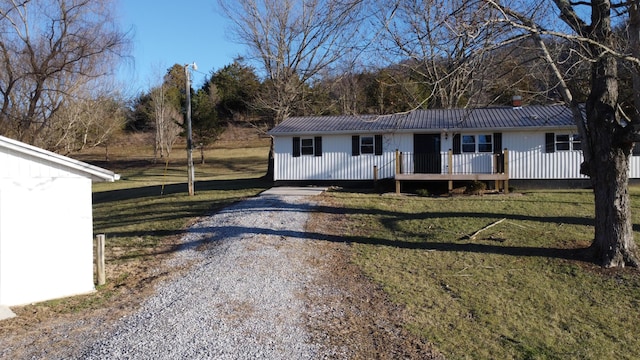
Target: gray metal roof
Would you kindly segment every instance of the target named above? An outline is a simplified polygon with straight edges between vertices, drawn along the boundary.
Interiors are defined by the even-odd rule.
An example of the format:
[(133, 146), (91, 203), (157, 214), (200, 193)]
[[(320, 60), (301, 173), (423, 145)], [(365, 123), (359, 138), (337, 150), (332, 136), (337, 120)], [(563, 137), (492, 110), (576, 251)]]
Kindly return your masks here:
[(465, 129), (472, 130), (488, 130), (534, 128), (563, 128), (574, 127), (572, 116), (570, 109), (564, 105), (537, 105), (516, 108), (510, 107), (501, 107), (466, 109), (440, 109), (416, 110), (403, 114), (381, 115), (354, 115), (290, 117), (269, 131), (269, 135), (321, 134), (328, 133), (348, 133), (408, 131), (422, 130), (427, 131), (461, 131)]

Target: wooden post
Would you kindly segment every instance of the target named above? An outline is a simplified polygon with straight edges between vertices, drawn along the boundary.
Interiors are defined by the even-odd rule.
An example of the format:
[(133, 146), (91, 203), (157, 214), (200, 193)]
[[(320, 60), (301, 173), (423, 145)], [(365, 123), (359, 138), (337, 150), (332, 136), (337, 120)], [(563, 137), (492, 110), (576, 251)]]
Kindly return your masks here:
[(98, 286), (106, 284), (105, 261), (105, 234), (97, 234), (96, 237), (96, 256), (95, 263), (96, 261), (97, 280)]
[[(449, 149), (448, 152), (448, 174), (451, 175), (452, 175), (453, 169), (453, 153), (451, 149)], [(448, 191), (451, 193), (453, 189), (453, 181), (451, 176), (450, 179), (448, 182)]]
[(374, 186), (374, 190), (376, 190), (377, 192), (378, 186), (378, 169), (377, 165), (374, 165), (373, 170)]
[(505, 148), (504, 151), (504, 167), (503, 167), (506, 178), (503, 183), (503, 188), (504, 194), (508, 194), (509, 192), (509, 152), (507, 148)]
[[(401, 163), (400, 165), (401, 159), (401, 154), (398, 149), (396, 149), (395, 154), (395, 174), (397, 175), (401, 174)], [(395, 185), (396, 189), (396, 194), (400, 194), (401, 192), (400, 181), (398, 180), (396, 175)]]
[[(493, 174), (499, 174), (500, 172), (500, 167), (499, 162), (501, 161), (501, 157), (500, 154), (494, 154), (493, 157)], [(497, 192), (498, 191), (500, 190), (501, 180), (496, 179), (494, 182), (494, 188)]]

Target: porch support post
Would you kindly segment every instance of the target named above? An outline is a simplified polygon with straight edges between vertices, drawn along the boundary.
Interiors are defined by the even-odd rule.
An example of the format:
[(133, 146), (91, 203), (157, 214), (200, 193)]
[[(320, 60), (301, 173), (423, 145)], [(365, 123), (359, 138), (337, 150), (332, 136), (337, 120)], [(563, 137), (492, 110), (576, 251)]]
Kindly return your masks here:
[[(396, 175), (400, 174), (401, 172), (401, 167), (400, 163), (401, 159), (400, 153), (398, 149), (396, 149), (395, 154), (395, 173)], [(400, 180), (397, 180), (397, 176), (396, 177), (395, 183), (396, 189), (396, 194), (400, 195), (401, 191)]]
[[(453, 153), (451, 149), (449, 149), (448, 152), (448, 174), (451, 175), (452, 175), (453, 171)], [(448, 189), (449, 193), (451, 193), (453, 189), (453, 183), (452, 176), (449, 176), (450, 180), (448, 182)]]
[(505, 148), (504, 151), (504, 167), (503, 165), (504, 173), (506, 178), (503, 182), (503, 188), (504, 194), (508, 194), (509, 192), (509, 152), (507, 148)]
[[(494, 154), (493, 157), (494, 161), (493, 162), (494, 166), (493, 167), (493, 173), (496, 174), (500, 174), (500, 166), (499, 162), (501, 161), (501, 154)], [(494, 188), (497, 192), (498, 191), (500, 190), (501, 180), (496, 179), (494, 182)]]

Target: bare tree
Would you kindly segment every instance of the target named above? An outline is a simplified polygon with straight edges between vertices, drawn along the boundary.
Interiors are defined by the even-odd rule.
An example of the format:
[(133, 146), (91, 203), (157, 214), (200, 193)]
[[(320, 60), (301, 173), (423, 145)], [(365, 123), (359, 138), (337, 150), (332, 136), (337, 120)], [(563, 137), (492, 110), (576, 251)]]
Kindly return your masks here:
[(46, 148), (63, 153), (68, 153), (82, 150), (87, 147), (92, 147), (104, 146), (106, 159), (108, 160), (108, 144), (118, 132), (123, 129), (126, 120), (125, 116), (124, 101), (118, 99), (117, 94), (110, 93), (99, 94), (93, 98), (80, 98), (66, 102), (50, 121), (50, 125), (43, 129), (41, 133), (42, 143)]
[(322, 0), (237, 0), (231, 1), (219, 0), (219, 5), (233, 23), (231, 30), (237, 41), (247, 46), (248, 60), (254, 60), (259, 63), (265, 77), (265, 91), (258, 99), (260, 106), (273, 112), (273, 126), (290, 115), (294, 104), (304, 96), (305, 88), (309, 81), (334, 65), (361, 44), (361, 37), (357, 31), (361, 21), (359, 12), (363, 0), (328, 1)]
[[(495, 20), (509, 25), (517, 34), (530, 36), (537, 43), (540, 55), (547, 61), (558, 81), (558, 89), (567, 105), (572, 109), (574, 119), (582, 137), (582, 151), (585, 158), (580, 170), (591, 178), (595, 201), (595, 235), (591, 248), (596, 259), (606, 267), (640, 266), (638, 249), (633, 239), (630, 198), (628, 190), (629, 162), (633, 145), (640, 140), (640, 119), (636, 116), (638, 103), (633, 115), (627, 116), (620, 107), (618, 69), (620, 63), (629, 63), (637, 72), (640, 67), (638, 30), (638, 1), (623, 1), (593, 0), (589, 2), (572, 2), (565, 0), (555, 0), (546, 3), (553, 6), (565, 26), (542, 24), (549, 19), (541, 18), (537, 8), (515, 7), (498, 0), (485, 0), (496, 12)], [(544, 37), (556, 37), (575, 44), (574, 50), (582, 60), (589, 63), (591, 72), (588, 95), (583, 109), (579, 103), (578, 97), (568, 84), (569, 80), (546, 46)], [(612, 23), (622, 24), (627, 23), (631, 31), (630, 46), (621, 48), (616, 39)], [(638, 99), (638, 88), (634, 86), (635, 99)]]
[(111, 73), (119, 56), (125, 53), (130, 43), (126, 33), (121, 32), (111, 16), (114, 2), (110, 0), (51, 0), (25, 1), (7, 0), (0, 3), (0, 98), (0, 133), (33, 143), (41, 141), (41, 134), (49, 127), (57, 112), (63, 108), (67, 100), (72, 98), (88, 84)]
[(489, 48), (490, 42), (501, 34), (503, 30), (501, 24), (483, 22), (487, 7), (477, 2), (461, 0), (442, 1), (430, 0), (393, 1), (379, 0), (377, 14), (378, 20), (385, 30), (378, 45), (381, 46), (380, 54), (387, 58), (389, 62), (399, 64), (407, 69), (412, 78), (423, 83), (430, 89), (430, 93), (426, 98), (422, 98), (416, 107), (430, 107), (443, 108), (466, 107), (479, 91), (483, 91), (483, 81), (486, 74), (491, 71), (491, 57), (485, 56)]
[(154, 154), (154, 162), (158, 157), (168, 159), (172, 150), (173, 146), (179, 137), (182, 131), (183, 116), (172, 101), (170, 101), (167, 89), (168, 85), (164, 82), (150, 91), (151, 104), (154, 112), (155, 133)]

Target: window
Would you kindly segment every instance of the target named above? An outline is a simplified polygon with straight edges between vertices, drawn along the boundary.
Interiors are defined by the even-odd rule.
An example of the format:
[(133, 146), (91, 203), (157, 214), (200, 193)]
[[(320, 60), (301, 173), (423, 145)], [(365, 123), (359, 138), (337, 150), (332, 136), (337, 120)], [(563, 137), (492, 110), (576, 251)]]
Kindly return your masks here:
[(463, 135), (462, 138), (462, 152), (467, 153), (474, 153), (476, 150), (475, 139), (475, 135)]
[(556, 135), (556, 141), (555, 139), (556, 147), (556, 151), (566, 151), (570, 150), (570, 136), (568, 135)]
[(364, 136), (360, 137), (360, 153), (363, 154), (373, 154), (374, 152), (374, 137), (372, 136)]
[(557, 151), (574, 151), (581, 150), (581, 140), (579, 134), (563, 134), (545, 133), (545, 152), (550, 153)]
[(365, 136), (353, 135), (352, 138), (352, 156), (358, 156), (362, 154), (366, 154), (383, 155), (383, 135), (375, 135), (373, 136), (369, 135)]
[(478, 152), (493, 152), (493, 146), (492, 135), (478, 135)]
[(305, 138), (295, 137), (293, 139), (293, 157), (298, 157), (302, 155), (315, 156), (322, 156), (322, 137)]
[(301, 154), (304, 155), (313, 155), (314, 153), (314, 147), (313, 138), (305, 138), (301, 139)]
[(477, 152), (482, 153), (487, 153), (502, 154), (502, 133), (494, 133), (492, 134), (466, 135), (454, 134), (452, 148), (453, 154), (469, 153), (473, 153)]
[(581, 140), (579, 135), (577, 134), (573, 134), (572, 137), (572, 146), (573, 150), (581, 150)]
[(555, 147), (556, 151), (560, 151), (581, 150), (581, 144), (579, 136), (576, 134), (556, 134)]

